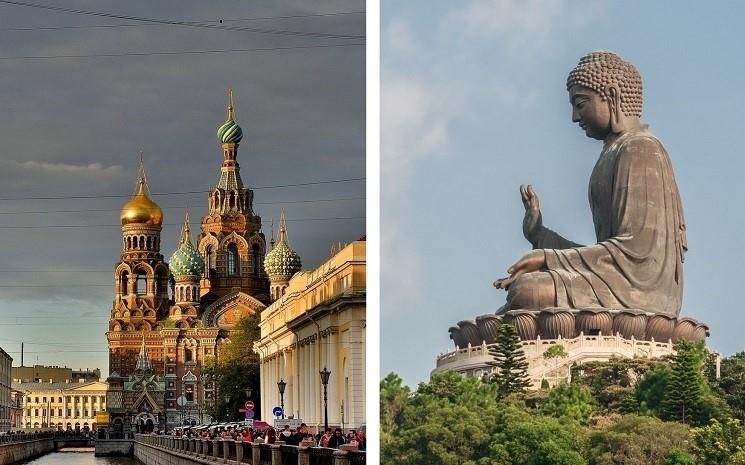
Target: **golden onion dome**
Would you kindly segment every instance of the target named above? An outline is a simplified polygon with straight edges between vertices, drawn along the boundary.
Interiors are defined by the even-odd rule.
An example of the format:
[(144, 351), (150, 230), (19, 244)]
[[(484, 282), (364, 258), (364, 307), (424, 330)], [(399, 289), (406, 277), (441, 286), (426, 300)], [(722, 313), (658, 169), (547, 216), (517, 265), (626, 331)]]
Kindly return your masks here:
[(121, 224), (124, 225), (136, 223), (156, 225), (161, 225), (163, 221), (163, 213), (158, 204), (151, 200), (147, 194), (146, 184), (143, 176), (138, 179), (138, 185), (134, 197), (122, 207), (120, 216)]

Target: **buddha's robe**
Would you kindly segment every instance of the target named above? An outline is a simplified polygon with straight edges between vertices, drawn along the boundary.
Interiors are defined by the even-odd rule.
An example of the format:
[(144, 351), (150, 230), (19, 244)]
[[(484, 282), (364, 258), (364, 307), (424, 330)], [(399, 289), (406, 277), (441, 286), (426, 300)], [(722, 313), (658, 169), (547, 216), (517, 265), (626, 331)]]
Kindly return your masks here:
[(533, 248), (545, 250), (547, 270), (521, 275), (508, 290), (508, 301), (502, 311), (521, 308), (535, 310), (552, 306), (567, 308), (631, 308), (677, 316), (682, 304), (684, 254), (687, 249), (683, 211), (669, 156), (660, 141), (650, 133), (645, 125), (624, 133), (604, 147), (592, 173), (589, 185), (589, 198), (598, 244), (584, 246), (568, 241), (546, 227), (536, 235)]

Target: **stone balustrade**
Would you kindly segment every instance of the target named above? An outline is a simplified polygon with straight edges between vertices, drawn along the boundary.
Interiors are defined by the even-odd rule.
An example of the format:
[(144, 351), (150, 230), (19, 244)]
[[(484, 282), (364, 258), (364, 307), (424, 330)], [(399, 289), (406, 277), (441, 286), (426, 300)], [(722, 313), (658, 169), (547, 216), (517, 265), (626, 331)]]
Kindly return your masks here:
[(54, 440), (55, 436), (55, 432), (45, 432), (41, 433), (17, 434), (8, 434), (0, 436), (0, 465), (9, 465), (33, 458), (53, 451), (55, 448)]
[(269, 444), (228, 439), (187, 438), (162, 435), (148, 435), (136, 434), (134, 444), (134, 456), (146, 465), (160, 465), (177, 464), (181, 465), (222, 463), (231, 465), (240, 464), (263, 465), (308, 465), (312, 462), (319, 465), (363, 465), (367, 462), (365, 452), (314, 447), (300, 447), (284, 445), (283, 443)]

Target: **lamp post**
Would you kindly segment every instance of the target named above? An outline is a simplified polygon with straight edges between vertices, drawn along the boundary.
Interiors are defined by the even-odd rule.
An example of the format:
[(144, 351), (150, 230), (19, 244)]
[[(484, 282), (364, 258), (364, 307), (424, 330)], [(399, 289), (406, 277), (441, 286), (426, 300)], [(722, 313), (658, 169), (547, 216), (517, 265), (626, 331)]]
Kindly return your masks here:
[(280, 405), (281, 403), (280, 407), (282, 411), (282, 419), (286, 418), (285, 417), (284, 408), (284, 394), (286, 386), (287, 383), (283, 381), (282, 377), (281, 379), (277, 384), (280, 395), (281, 400)]
[(331, 372), (330, 373), (325, 366), (324, 369), (319, 372), (324, 389), (324, 431), (329, 430), (328, 423), (328, 413), (327, 390), (327, 386)]

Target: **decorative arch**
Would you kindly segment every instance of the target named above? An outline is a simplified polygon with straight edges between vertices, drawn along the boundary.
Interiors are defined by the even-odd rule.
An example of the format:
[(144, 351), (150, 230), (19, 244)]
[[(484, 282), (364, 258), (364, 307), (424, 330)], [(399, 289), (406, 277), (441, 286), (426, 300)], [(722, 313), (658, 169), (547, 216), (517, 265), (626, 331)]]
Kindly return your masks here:
[(205, 327), (213, 327), (218, 326), (226, 328), (232, 327), (238, 319), (263, 310), (266, 306), (261, 302), (255, 298), (243, 292), (238, 291), (229, 294), (215, 301), (205, 309), (202, 320)]

